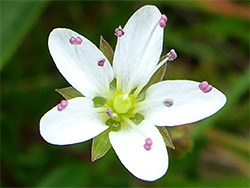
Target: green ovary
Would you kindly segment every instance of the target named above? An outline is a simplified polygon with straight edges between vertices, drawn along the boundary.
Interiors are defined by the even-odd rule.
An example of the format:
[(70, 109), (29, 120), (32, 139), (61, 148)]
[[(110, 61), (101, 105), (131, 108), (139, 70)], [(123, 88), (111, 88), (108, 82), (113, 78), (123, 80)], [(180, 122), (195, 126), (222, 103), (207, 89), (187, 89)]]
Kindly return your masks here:
[(127, 95), (120, 94), (120, 95), (115, 96), (113, 103), (113, 106), (115, 110), (118, 114), (123, 114), (127, 113), (130, 109), (132, 105), (132, 103), (131, 98)]
[(119, 130), (121, 126), (125, 126), (130, 125), (127, 123), (122, 123), (125, 122), (130, 121), (135, 124), (138, 125), (142, 120), (143, 122), (144, 118), (141, 114), (137, 113), (136, 114), (134, 110), (137, 102), (136, 98), (133, 95), (129, 94), (124, 94), (124, 93), (120, 91), (116, 92), (111, 95), (107, 101), (106, 100), (105, 106), (107, 109), (106, 113), (105, 111), (105, 116), (109, 115), (109, 119), (106, 122), (107, 125), (110, 126), (112, 131), (117, 131)]

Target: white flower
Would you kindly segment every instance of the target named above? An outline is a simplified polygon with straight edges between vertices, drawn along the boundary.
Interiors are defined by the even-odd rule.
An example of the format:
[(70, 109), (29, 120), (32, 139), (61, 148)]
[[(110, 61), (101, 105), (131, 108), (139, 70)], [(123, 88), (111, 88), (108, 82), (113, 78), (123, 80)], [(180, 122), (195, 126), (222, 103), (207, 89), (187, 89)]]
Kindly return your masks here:
[[(65, 101), (50, 110), (40, 120), (40, 131), (42, 136), (47, 142), (57, 145), (65, 145), (79, 143), (93, 138), (110, 128), (109, 137), (111, 144), (123, 165), (135, 176), (143, 180), (152, 181), (160, 178), (166, 173), (168, 166), (168, 155), (164, 141), (156, 126), (175, 126), (195, 122), (212, 115), (225, 105), (226, 98), (221, 92), (214, 88), (206, 82), (199, 83), (194, 81), (181, 80), (160, 82), (153, 85), (148, 88), (144, 99), (139, 101), (138, 96), (156, 70), (167, 61), (175, 58), (175, 52), (171, 51), (158, 65), (163, 45), (163, 33), (167, 18), (154, 6), (144, 6), (131, 17), (123, 29), (117, 28), (116, 33), (118, 40), (114, 55), (113, 66), (98, 48), (86, 38), (69, 29), (55, 29), (50, 33), (48, 44), (49, 50), (58, 69), (65, 78), (71, 85), (85, 96), (75, 98)], [(102, 97), (107, 100), (102, 107), (94, 107), (94, 97)], [(144, 117), (138, 125), (133, 120), (137, 113)], [(115, 78), (116, 82), (116, 91), (111, 90), (110, 85)], [(107, 125), (108, 119), (116, 123)]]

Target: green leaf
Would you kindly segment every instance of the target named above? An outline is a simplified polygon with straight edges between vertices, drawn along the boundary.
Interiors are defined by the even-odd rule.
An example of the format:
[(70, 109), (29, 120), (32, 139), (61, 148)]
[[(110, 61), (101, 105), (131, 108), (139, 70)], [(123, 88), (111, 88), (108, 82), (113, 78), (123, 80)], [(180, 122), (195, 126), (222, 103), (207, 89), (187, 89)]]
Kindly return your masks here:
[(25, 38), (31, 29), (35, 24), (48, 3), (48, 1), (1, 1), (1, 35), (0, 50), (1, 48), (0, 57), (0, 70), (1, 70), (14, 53)]
[(63, 164), (57, 167), (58, 168), (52, 168), (49, 172), (45, 173), (43, 177), (40, 177), (40, 181), (38, 185), (35, 187), (42, 187), (40, 188), (49, 187), (84, 187), (89, 181), (90, 176), (88, 172), (88, 168), (86, 166), (85, 167), (81, 161), (72, 161), (71, 163)]
[(166, 127), (157, 127), (161, 134), (167, 147), (172, 148), (170, 149), (175, 149), (175, 148), (173, 144), (172, 139)]
[(65, 87), (67, 88), (56, 89), (56, 91), (60, 94), (67, 100), (78, 97), (84, 97), (84, 95), (83, 95), (75, 89), (72, 87)]
[(111, 64), (112, 66), (113, 58), (113, 50), (109, 44), (106, 40), (104, 40), (103, 36), (100, 36), (100, 49), (102, 52), (104, 54)]
[(93, 162), (102, 157), (106, 154), (111, 147), (111, 144), (109, 140), (109, 135), (110, 129), (108, 129), (93, 139), (92, 143), (91, 154), (91, 161)]

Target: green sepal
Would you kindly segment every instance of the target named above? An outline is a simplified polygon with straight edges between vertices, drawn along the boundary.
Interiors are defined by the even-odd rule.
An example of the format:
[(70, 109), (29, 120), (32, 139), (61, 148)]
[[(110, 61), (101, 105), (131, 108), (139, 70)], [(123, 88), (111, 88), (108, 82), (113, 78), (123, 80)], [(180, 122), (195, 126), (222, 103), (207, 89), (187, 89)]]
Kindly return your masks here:
[[(167, 63), (166, 63), (160, 67), (154, 74), (149, 81), (142, 90), (139, 95), (137, 99), (139, 101), (143, 101), (145, 98), (146, 91), (150, 86), (163, 80), (164, 77), (166, 72), (167, 67)], [(166, 55), (162, 57), (161, 56), (160, 62), (166, 58), (167, 58), (167, 55)]]
[(113, 53), (114, 55), (113, 50), (112, 48), (106, 40), (104, 40), (103, 36), (100, 36), (100, 47), (99, 45), (100, 50), (106, 57), (111, 64), (112, 66), (113, 58)]
[(116, 91), (116, 78), (114, 78), (110, 84), (110, 92), (113, 93)]
[(176, 148), (173, 152), (172, 150), (172, 155), (176, 156), (177, 157), (183, 157), (193, 149), (193, 140), (191, 140), (190, 135), (189, 137), (190, 131), (187, 127), (189, 126), (178, 126), (176, 127), (171, 127), (169, 130), (169, 131), (171, 134), (172, 140), (176, 147)]
[(100, 96), (96, 97), (93, 99), (94, 105), (95, 108), (102, 107), (105, 105), (106, 99), (102, 97), (98, 97)]
[(72, 87), (64, 87), (66, 88), (57, 89), (55, 90), (67, 100), (78, 97), (84, 97), (84, 95), (83, 95), (75, 89)]
[(111, 147), (111, 144), (109, 140), (109, 135), (110, 129), (108, 129), (102, 133), (94, 138), (93, 138), (92, 142), (91, 155), (91, 161), (93, 162), (102, 157), (106, 154)]
[(167, 63), (166, 63), (160, 67), (151, 78), (147, 84), (144, 88), (143, 90), (145, 91), (146, 90), (152, 85), (161, 81), (162, 81), (166, 72), (167, 67)]
[(170, 149), (175, 149), (175, 148), (173, 144), (172, 139), (166, 127), (157, 127), (161, 134), (167, 147), (172, 148)]

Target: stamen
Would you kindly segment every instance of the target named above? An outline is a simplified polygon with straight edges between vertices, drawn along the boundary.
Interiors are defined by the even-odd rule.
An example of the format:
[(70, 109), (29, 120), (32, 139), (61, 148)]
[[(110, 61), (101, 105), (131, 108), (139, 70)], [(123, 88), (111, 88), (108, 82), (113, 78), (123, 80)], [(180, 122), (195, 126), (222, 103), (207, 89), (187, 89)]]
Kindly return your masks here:
[(166, 26), (166, 22), (162, 19), (160, 19), (159, 23), (160, 27), (164, 28)]
[(60, 111), (64, 110), (67, 106), (68, 105), (68, 101), (67, 100), (63, 100), (60, 102), (61, 103), (57, 105), (57, 110)]
[(207, 87), (202, 91), (205, 93), (207, 93), (211, 91), (212, 90), (212, 86), (211, 85), (207, 85), (209, 86)]
[(68, 101), (66, 100), (62, 100), (60, 104), (61, 104), (62, 107), (67, 107), (68, 103)]
[(204, 89), (209, 85), (207, 81), (204, 81), (200, 83), (199, 86), (200, 90), (203, 90)]
[(147, 138), (145, 141), (144, 147), (147, 151), (151, 150), (151, 145), (152, 147), (153, 142), (151, 138)]
[(146, 144), (144, 144), (145, 151), (146, 150), (148, 151), (151, 150), (151, 146)]
[(80, 45), (82, 43), (82, 39), (79, 37), (73, 38), (75, 37), (71, 37), (69, 41), (72, 45)]
[(73, 37), (71, 37), (69, 41), (72, 45), (74, 45), (76, 41), (77, 40)]
[(163, 102), (163, 104), (167, 107), (171, 107), (173, 104), (173, 100), (169, 99), (165, 99)]
[(160, 27), (164, 28), (166, 25), (166, 23), (168, 20), (167, 16), (164, 14), (163, 14), (160, 19), (159, 22)]
[[(143, 146), (145, 149), (146, 150), (148, 151), (151, 150), (151, 145), (152, 147), (153, 142), (151, 138), (147, 138), (146, 140), (145, 138), (145, 144)], [(131, 126), (131, 128), (136, 129), (137, 129), (137, 126), (126, 116), (122, 116), (122, 118), (127, 124)]]
[[(173, 61), (176, 57), (177, 59), (177, 55), (174, 49), (171, 49), (169, 53), (162, 58), (161, 59), (161, 60), (154, 70), (151, 73), (150, 77), (163, 65), (167, 62), (169, 61)], [(142, 83), (141, 86), (137, 87), (137, 88), (134, 93), (133, 96), (137, 97), (138, 95), (146, 84), (146, 81), (143, 85)], [(147, 81), (149, 80), (144, 80)]]
[(115, 31), (115, 35), (118, 37), (120, 37), (124, 35), (124, 31), (122, 29), (120, 25), (119, 28), (118, 27)]
[(103, 60), (98, 61), (98, 66), (103, 67), (105, 62), (105, 59), (101, 59)]
[(107, 112), (106, 112), (109, 117), (113, 117), (113, 114), (111, 109), (109, 108), (107, 108)]
[(212, 86), (207, 83), (209, 82), (206, 81), (204, 81), (200, 83), (198, 87), (199, 87), (199, 88), (203, 93), (207, 93), (211, 91), (212, 90)]
[(167, 58), (168, 56), (168, 61), (172, 61), (176, 59), (177, 57), (177, 55), (174, 49), (171, 49), (169, 53), (168, 51)]
[(80, 37), (76, 37), (75, 42), (78, 46), (79, 45), (82, 43), (82, 39)]
[(153, 143), (152, 139), (151, 138), (147, 138), (145, 141), (146, 144), (151, 146)]
[(65, 108), (63, 107), (62, 107), (59, 103), (57, 106), (57, 110), (60, 111), (61, 111)]
[(161, 19), (165, 21), (166, 23), (168, 20), (168, 19), (166, 15), (164, 14), (162, 14)]

